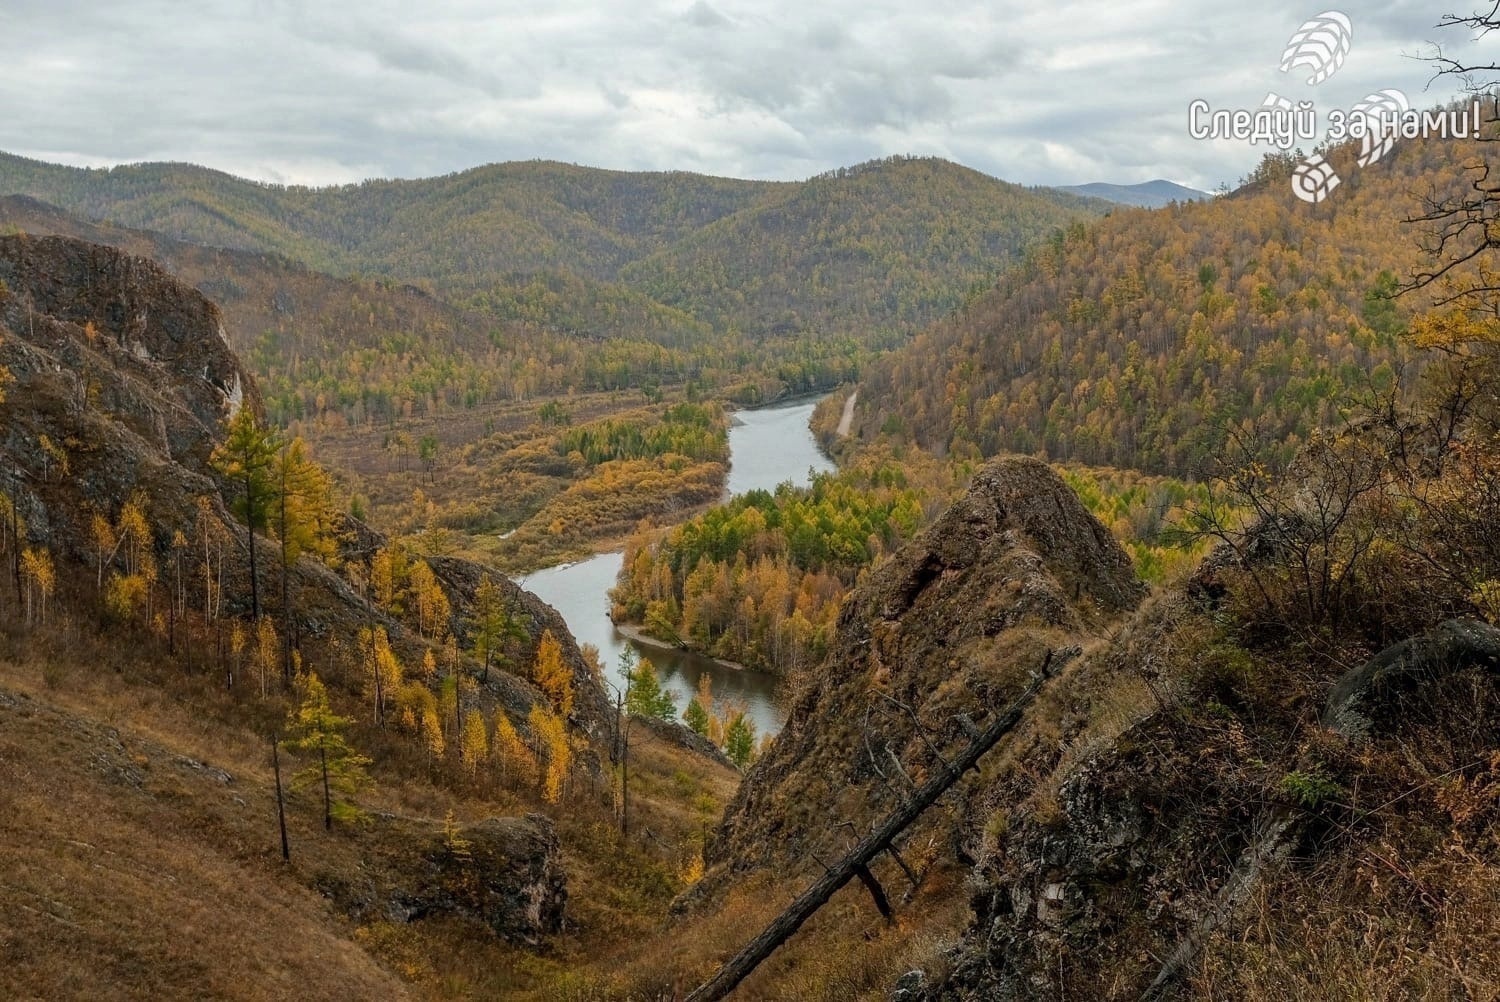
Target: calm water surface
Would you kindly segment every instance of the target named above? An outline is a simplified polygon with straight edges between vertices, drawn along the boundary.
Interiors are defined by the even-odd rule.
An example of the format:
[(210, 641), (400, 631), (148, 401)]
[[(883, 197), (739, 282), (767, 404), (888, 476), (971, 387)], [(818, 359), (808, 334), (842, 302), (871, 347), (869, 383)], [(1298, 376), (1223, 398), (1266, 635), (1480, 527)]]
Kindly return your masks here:
[[(614, 585), (624, 557), (620, 552), (604, 553), (583, 561), (545, 569), (520, 579), (520, 583), (559, 611), (580, 644), (590, 643), (599, 649), (613, 682), (624, 687), (617, 660), (628, 645), (653, 662), (666, 688), (676, 695), (679, 709), (686, 707), (703, 674), (709, 674), (716, 697), (733, 699), (745, 704), (760, 734), (779, 732), (784, 717), (776, 702), (778, 679), (768, 674), (726, 667), (711, 659), (674, 648), (628, 640), (610, 622), (607, 592)], [(736, 412), (729, 433), (731, 461), (727, 487), (731, 496), (758, 488), (773, 489), (784, 480), (805, 486), (812, 472), (832, 471), (833, 466), (819, 449), (807, 425), (817, 400), (749, 411)]]

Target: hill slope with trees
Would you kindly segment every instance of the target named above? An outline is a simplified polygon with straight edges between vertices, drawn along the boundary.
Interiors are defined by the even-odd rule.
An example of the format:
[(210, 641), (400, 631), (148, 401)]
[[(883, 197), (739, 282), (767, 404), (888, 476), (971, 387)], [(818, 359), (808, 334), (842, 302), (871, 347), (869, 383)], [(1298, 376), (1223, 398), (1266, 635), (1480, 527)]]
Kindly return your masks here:
[(1331, 161), (1346, 180), (1333, 197), (1315, 206), (1296, 200), (1289, 187), (1292, 158), (1271, 156), (1232, 196), (1151, 211), (1122, 209), (1091, 225), (1077, 224), (1037, 246), (989, 292), (865, 372), (855, 427), (868, 439), (883, 431), (901, 434), (939, 452), (988, 456), (1009, 452), (1156, 472), (1191, 473), (1235, 436), (1266, 441), (1284, 459), (1331, 419), (1341, 398), (1352, 392), (1391, 393), (1408, 362), (1398, 340), (1417, 301), (1394, 293), (1423, 264), (1419, 230), (1402, 221), (1423, 211), (1423, 197), (1454, 198), (1469, 184), (1462, 167), (1480, 155), (1473, 141), (1405, 141), (1375, 166), (1355, 171), (1351, 148), (1334, 150)]
[[(145, 164), (98, 170), (67, 168), (0, 154), (0, 192), (36, 197), (86, 218), (156, 231), (195, 243), (278, 254), (330, 273), (376, 275), (425, 285), (445, 297), (583, 333), (671, 329), (679, 339), (703, 325), (718, 333), (810, 333), (868, 338), (869, 332), (910, 331), (957, 305), (976, 282), (985, 282), (1029, 242), (1108, 206), (1060, 192), (1017, 187), (941, 160), (892, 158), (797, 183), (743, 181), (683, 173), (625, 173), (543, 162), (498, 164), (433, 179), (377, 181), (318, 190), (259, 184), (191, 165)], [(569, 291), (553, 305), (537, 283)], [(580, 312), (579, 298), (597, 304)], [(641, 296), (661, 305), (650, 311)]]

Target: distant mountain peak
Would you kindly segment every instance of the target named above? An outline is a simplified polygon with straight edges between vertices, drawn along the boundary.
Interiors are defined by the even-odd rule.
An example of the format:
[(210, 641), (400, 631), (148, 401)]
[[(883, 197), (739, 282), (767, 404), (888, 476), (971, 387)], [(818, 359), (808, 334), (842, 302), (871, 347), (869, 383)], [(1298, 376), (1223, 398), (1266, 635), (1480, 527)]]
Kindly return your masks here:
[(1128, 185), (1099, 182), (1066, 186), (1053, 186), (1058, 190), (1101, 199), (1116, 203), (1149, 208), (1161, 207), (1174, 202), (1202, 201), (1213, 197), (1211, 193), (1192, 188), (1164, 179), (1155, 179), (1141, 183)]

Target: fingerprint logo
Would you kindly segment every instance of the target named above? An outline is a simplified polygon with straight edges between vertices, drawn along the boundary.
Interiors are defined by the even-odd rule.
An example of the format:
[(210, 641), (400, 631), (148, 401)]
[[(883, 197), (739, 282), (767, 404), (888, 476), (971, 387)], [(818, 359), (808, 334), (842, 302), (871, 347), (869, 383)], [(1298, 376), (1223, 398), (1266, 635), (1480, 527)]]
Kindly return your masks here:
[(1340, 183), (1340, 179), (1331, 166), (1320, 156), (1315, 154), (1295, 167), (1292, 177), (1292, 189), (1296, 197), (1306, 202), (1316, 204), (1327, 198)]
[(1312, 73), (1307, 82), (1310, 86), (1320, 84), (1340, 69), (1352, 46), (1352, 23), (1346, 15), (1338, 11), (1326, 11), (1303, 23), (1291, 37), (1283, 53), (1280, 70), (1285, 73), (1303, 67)]
[(1403, 92), (1396, 89), (1385, 89), (1369, 95), (1351, 108), (1351, 117), (1363, 116), (1365, 120), (1365, 129), (1361, 137), (1361, 152), (1357, 160), (1358, 166), (1362, 168), (1377, 162), (1395, 146), (1399, 131), (1396, 124), (1400, 116), (1410, 110), (1410, 104)]

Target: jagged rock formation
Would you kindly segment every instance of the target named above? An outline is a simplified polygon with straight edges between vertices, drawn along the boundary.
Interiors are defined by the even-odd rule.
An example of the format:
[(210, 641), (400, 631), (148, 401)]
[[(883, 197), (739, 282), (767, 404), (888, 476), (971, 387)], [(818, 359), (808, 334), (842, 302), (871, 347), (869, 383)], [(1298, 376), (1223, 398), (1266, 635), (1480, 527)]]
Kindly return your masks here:
[[(1003, 1002), (1196, 997), (1206, 983), (1224, 997), (1357, 996), (1400, 987), (1403, 996), (1456, 997), (1496, 983), (1495, 965), (1475, 961), (1500, 936), (1491, 890), (1470, 889), (1475, 865), (1493, 874), (1500, 683), (1493, 626), (1457, 621), (1397, 645), (1346, 674), (1276, 640), (1254, 650), (1240, 647), (1213, 612), (1177, 590), (1145, 596), (1120, 551), (1046, 466), (1030, 460), (1003, 459), (980, 471), (970, 492), (924, 534), (863, 581), (845, 604), (829, 662), (801, 693), (783, 735), (745, 781), (708, 849), (709, 876), (678, 904), (688, 916), (743, 881), (794, 872), (780, 890), (789, 901), (962, 746), (968, 734), (1021, 690), (1049, 651), (1067, 658), (1013, 731), (895, 845), (911, 859), (921, 847), (941, 846), (937, 867), (961, 874), (972, 914), (967, 928), (923, 928), (950, 943), (922, 969), (891, 975), (887, 989), (904, 1002)], [(895, 860), (879, 858), (876, 872), (911, 929), (941, 913)]]
[[(224, 524), (234, 524), (208, 462), (226, 420), (239, 406), (262, 410), (256, 383), (229, 349), (218, 307), (151, 261), (72, 238), (0, 236), (0, 362), (15, 378), (0, 412), (0, 490), (14, 499), (34, 541), (45, 542), (56, 558), (86, 568), (91, 562), (90, 514), (111, 514), (137, 490), (146, 496), (155, 526), (189, 530), (200, 498), (207, 498)], [(404, 629), (358, 595), (342, 578), (315, 561), (302, 560), (291, 579), (298, 635), (312, 640), (353, 636), (360, 626), (383, 622), (399, 647), (416, 652)], [(606, 741), (613, 716), (605, 695), (556, 612), (500, 575), (493, 575), (511, 606), (520, 610), (527, 634), (509, 654), (515, 664), (528, 664), (545, 629), (558, 638), (575, 681), (574, 723), (597, 741)], [(433, 561), (454, 607), (453, 628), (462, 636), (467, 612), (484, 569), (463, 560)], [(494, 697), (520, 717), (543, 696), (523, 678), (492, 671), (489, 684)], [(386, 541), (377, 533), (349, 518), (347, 556), (364, 560)], [(228, 581), (231, 610), (248, 591), (244, 536), (239, 533)], [(262, 568), (276, 566), (275, 543), (257, 538)], [(42, 444), (44, 440), (66, 455), (67, 471)]]
[(1474, 666), (1500, 667), (1500, 627), (1471, 620), (1450, 620), (1423, 634), (1395, 644), (1339, 680), (1331, 689), (1324, 713), (1324, 723), (1349, 737), (1367, 736), (1375, 719), (1399, 714), (1402, 703), (1425, 684), (1435, 684), (1447, 676)]
[[(254, 384), (223, 342), (217, 309), (202, 297), (185, 289), (150, 262), (70, 239), (0, 237), (0, 326), (10, 332), (0, 340), (0, 362), (13, 376), (0, 429), (0, 486), (15, 502), (35, 539), (45, 541), (55, 554), (87, 562), (90, 511), (113, 511), (138, 488), (152, 496), (161, 516), (188, 525), (195, 497), (218, 495), (206, 468), (223, 420), (238, 406), (260, 407)], [(66, 451), (67, 470), (42, 446), (43, 438)]]
[(786, 727), (764, 760), (752, 770), (709, 848), (708, 863), (738, 867), (832, 850), (844, 840), (830, 827), (836, 820), (878, 818), (904, 794), (910, 781), (899, 773), (931, 765), (933, 749), (953, 745), (965, 738), (960, 716), (976, 720), (1006, 705), (1049, 649), (1063, 646), (1133, 607), (1145, 593), (1122, 550), (1051, 469), (1035, 459), (1003, 458), (979, 472), (970, 491), (921, 536), (876, 570), (844, 605), (832, 654), (811, 687), (799, 695)]

